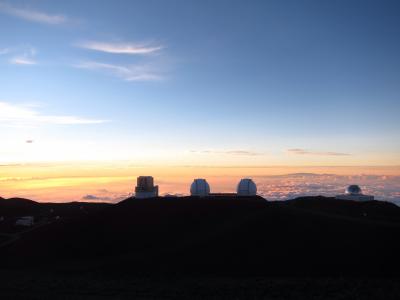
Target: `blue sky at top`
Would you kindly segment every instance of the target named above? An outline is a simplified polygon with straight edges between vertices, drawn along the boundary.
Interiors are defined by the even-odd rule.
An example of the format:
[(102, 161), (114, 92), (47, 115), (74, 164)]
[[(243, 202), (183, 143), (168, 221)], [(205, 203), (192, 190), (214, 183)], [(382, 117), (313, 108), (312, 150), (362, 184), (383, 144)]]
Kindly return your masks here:
[[(225, 151), (231, 164), (236, 160), (254, 162), (252, 157), (235, 158), (228, 151), (250, 151), (268, 155), (259, 159), (265, 163), (297, 160), (286, 153), (289, 149), (303, 149), (310, 153), (299, 155), (301, 162), (328, 162), (333, 157), (339, 165), (340, 159), (357, 164), (393, 164), (400, 152), (399, 132), (400, 92), (400, 3), (396, 1), (0, 1), (0, 101), (16, 107), (25, 107), (47, 116), (73, 116), (94, 120), (108, 120), (92, 124), (55, 124), (54, 120), (27, 126), (10, 126), (10, 120), (0, 114), (1, 138), (13, 145), (28, 138), (45, 142), (47, 148), (57, 144), (62, 140), (75, 149), (105, 149), (99, 159), (119, 159), (118, 151), (114, 152), (110, 144), (117, 148), (136, 148), (135, 153), (121, 152), (121, 158), (140, 159), (139, 152), (157, 148), (171, 153), (159, 158), (165, 162), (176, 162), (174, 153), (189, 153), (193, 151)], [(143, 54), (111, 53), (89, 49), (96, 42), (109, 47), (128, 44), (156, 50)], [(22, 151), (9, 156), (11, 160), (36, 158)], [(198, 156), (190, 153), (186, 159), (195, 162)], [(352, 154), (341, 157), (334, 153)]]

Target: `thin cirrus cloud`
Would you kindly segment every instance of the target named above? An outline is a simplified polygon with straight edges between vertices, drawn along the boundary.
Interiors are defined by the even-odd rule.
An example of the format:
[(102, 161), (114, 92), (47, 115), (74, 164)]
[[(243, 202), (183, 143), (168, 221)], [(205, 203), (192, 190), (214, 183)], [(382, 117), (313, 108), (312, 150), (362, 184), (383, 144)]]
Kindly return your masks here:
[(31, 107), (24, 105), (18, 105), (0, 101), (0, 124), (12, 127), (28, 127), (48, 124), (61, 125), (68, 125), (91, 124), (97, 124), (107, 122), (107, 120), (103, 120), (84, 118), (75, 116), (61, 115), (46, 115), (41, 113), (35, 109)]
[(28, 66), (30, 65), (34, 65), (38, 64), (35, 58), (37, 52), (35, 48), (30, 46), (19, 46), (21, 47), (7, 48), (0, 50), (0, 55), (13, 55), (13, 57), (12, 57), (8, 60), (10, 64), (20, 65), (24, 65)]
[(111, 64), (92, 61), (88, 61), (77, 65), (75, 67), (88, 70), (99, 71), (115, 76), (122, 79), (126, 81), (152, 81), (161, 80), (164, 78), (157, 73), (148, 66), (144, 65), (131, 65), (127, 66)]
[(156, 52), (164, 48), (161, 46), (151, 46), (132, 43), (113, 43), (107, 42), (89, 41), (78, 43), (77, 46), (81, 48), (92, 50), (109, 53), (120, 54), (128, 54), (133, 55), (144, 54), (148, 54)]
[(53, 25), (57, 25), (65, 23), (69, 20), (65, 15), (53, 15), (49, 14), (39, 11), (28, 8), (20, 8), (16, 7), (4, 2), (0, 2), (0, 12), (28, 21), (40, 23)]
[(318, 151), (311, 151), (304, 149), (298, 148), (294, 148), (292, 149), (288, 149), (287, 152), (288, 154), (299, 155), (305, 155), (324, 156), (348, 156), (352, 154), (339, 152), (325, 151), (320, 152)]
[(31, 58), (23, 57), (14, 57), (10, 59), (10, 63), (12, 64), (21, 65), (36, 65), (37, 63), (36, 61)]
[(202, 150), (200, 151), (196, 150), (192, 150), (189, 152), (196, 154), (222, 154), (226, 155), (243, 156), (258, 156), (264, 154), (262, 153), (252, 151), (244, 150)]

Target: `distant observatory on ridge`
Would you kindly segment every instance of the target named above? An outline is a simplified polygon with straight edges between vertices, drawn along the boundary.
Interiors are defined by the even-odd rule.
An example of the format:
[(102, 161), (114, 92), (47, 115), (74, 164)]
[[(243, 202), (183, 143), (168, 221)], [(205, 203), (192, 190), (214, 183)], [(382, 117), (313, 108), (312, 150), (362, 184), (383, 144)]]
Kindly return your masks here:
[(206, 180), (204, 179), (195, 179), (191, 185), (190, 190), (191, 197), (192, 196), (197, 196), (204, 197), (209, 195), (210, 193), (210, 187)]
[(256, 196), (257, 192), (257, 188), (255, 183), (254, 183), (252, 179), (246, 178), (245, 179), (241, 179), (237, 187), (237, 195), (240, 196)]
[(374, 200), (374, 196), (361, 194), (363, 193), (362, 192), (361, 188), (357, 185), (351, 185), (347, 187), (345, 191), (345, 194), (338, 195), (334, 198), (341, 200), (345, 200), (364, 201), (369, 201)]
[(137, 179), (137, 185), (135, 189), (135, 197), (139, 199), (148, 198), (158, 197), (158, 186), (154, 186), (154, 180), (152, 176), (139, 176)]

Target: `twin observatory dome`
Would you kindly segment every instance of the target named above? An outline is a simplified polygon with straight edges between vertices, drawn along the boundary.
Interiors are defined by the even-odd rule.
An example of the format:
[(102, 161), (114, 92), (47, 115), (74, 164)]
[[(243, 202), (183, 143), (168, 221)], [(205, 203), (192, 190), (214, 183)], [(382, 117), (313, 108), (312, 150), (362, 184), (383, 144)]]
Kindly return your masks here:
[[(158, 186), (155, 186), (153, 177), (149, 176), (139, 176), (137, 179), (137, 185), (135, 189), (135, 198), (150, 198), (158, 196)], [(206, 180), (207, 179), (202, 179), (194, 179), (193, 183), (191, 184), (190, 191), (191, 196), (195, 196), (204, 197), (211, 195), (217, 195), (210, 193), (210, 186)], [(255, 184), (252, 179), (246, 178), (245, 179), (241, 179), (237, 186), (237, 196), (257, 196), (257, 188)]]
[[(257, 189), (256, 185), (253, 181), (252, 179), (244, 178), (246, 179), (241, 179), (237, 186), (237, 195), (240, 196), (253, 196), (257, 195)], [(195, 179), (191, 185), (190, 190), (191, 195), (194, 196), (198, 196), (202, 197), (207, 196), (210, 194), (210, 187), (206, 180), (204, 179)]]
[[(198, 178), (194, 180), (190, 187), (190, 192), (191, 196), (204, 197), (210, 196), (225, 195), (234, 196), (232, 195), (241, 196), (257, 196), (257, 187), (253, 180), (249, 178), (245, 178), (240, 180), (237, 186), (236, 194), (216, 194), (210, 192), (210, 186), (205, 179)], [(135, 197), (139, 199), (148, 198), (158, 197), (158, 186), (154, 186), (154, 180), (152, 176), (139, 176), (137, 179), (137, 185), (135, 189)], [(369, 201), (374, 200), (374, 196), (366, 195), (362, 194), (361, 188), (357, 185), (351, 185), (346, 189), (345, 194), (338, 195), (334, 198), (341, 200), (365, 201)]]

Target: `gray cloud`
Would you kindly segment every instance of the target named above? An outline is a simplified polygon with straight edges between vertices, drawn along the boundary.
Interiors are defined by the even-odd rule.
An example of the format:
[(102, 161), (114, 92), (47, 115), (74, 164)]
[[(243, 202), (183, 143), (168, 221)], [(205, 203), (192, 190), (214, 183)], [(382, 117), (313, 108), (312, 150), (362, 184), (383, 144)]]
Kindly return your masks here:
[(113, 200), (110, 197), (98, 196), (90, 194), (88, 194), (82, 197), (83, 200), (95, 200), (104, 201), (108, 201)]
[(338, 152), (324, 151), (318, 152), (320, 151), (310, 151), (305, 149), (297, 148), (292, 148), (294, 149), (289, 149), (288, 148), (287, 153), (297, 155), (307, 155), (326, 156), (348, 156), (352, 154)]
[(189, 152), (197, 154), (224, 154), (238, 156), (256, 156), (263, 155), (263, 153), (256, 152), (247, 150), (192, 150)]

